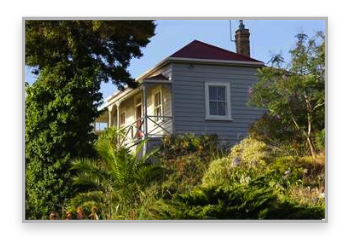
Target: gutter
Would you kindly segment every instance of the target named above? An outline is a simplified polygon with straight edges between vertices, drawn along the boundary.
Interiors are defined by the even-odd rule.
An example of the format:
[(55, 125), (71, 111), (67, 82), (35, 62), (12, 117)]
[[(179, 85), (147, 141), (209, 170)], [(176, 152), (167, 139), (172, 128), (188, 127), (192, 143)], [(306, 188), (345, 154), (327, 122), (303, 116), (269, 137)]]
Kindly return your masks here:
[(251, 61), (242, 61), (224, 60), (202, 59), (184, 58), (176, 57), (168, 57), (169, 61), (174, 62), (192, 62), (208, 64), (216, 64), (235, 65), (254, 66), (262, 66), (265, 64), (262, 62), (258, 62), (260, 61), (255, 62)]
[(228, 65), (247, 66), (256, 67), (260, 67), (266, 65), (262, 62), (258, 61), (243, 61), (223, 60), (202, 59), (185, 58), (175, 57), (167, 57), (152, 68), (148, 70), (135, 79), (138, 82), (142, 81), (142, 79), (151, 75), (156, 71), (163, 67), (172, 62), (194, 63), (211, 64), (215, 64), (215, 65), (219, 64)]

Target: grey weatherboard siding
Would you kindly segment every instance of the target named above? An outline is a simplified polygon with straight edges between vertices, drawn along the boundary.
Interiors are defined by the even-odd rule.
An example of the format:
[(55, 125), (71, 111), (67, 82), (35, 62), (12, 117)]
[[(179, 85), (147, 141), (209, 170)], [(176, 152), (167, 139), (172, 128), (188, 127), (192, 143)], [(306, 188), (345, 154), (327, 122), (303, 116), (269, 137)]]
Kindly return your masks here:
[[(173, 63), (172, 68), (173, 96), (174, 100), (175, 134), (188, 133), (195, 133), (196, 135), (207, 134), (217, 134), (220, 140), (225, 144), (233, 145), (237, 143), (245, 137), (251, 124), (259, 118), (263, 114), (263, 110), (246, 106), (249, 98), (249, 89), (257, 80), (257, 69), (253, 67), (228, 66), (195, 64)], [(206, 120), (205, 97), (205, 82), (230, 82), (231, 100), (231, 111), (232, 121), (220, 121)]]

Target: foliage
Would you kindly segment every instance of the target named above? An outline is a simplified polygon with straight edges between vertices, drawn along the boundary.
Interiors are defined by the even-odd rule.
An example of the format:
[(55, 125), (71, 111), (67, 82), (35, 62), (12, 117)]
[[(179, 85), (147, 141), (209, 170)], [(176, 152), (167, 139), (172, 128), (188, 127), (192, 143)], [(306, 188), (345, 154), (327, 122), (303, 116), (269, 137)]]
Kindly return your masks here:
[(240, 166), (244, 166), (248, 168), (255, 167), (265, 167), (269, 158), (271, 157), (272, 153), (272, 149), (266, 144), (262, 142), (252, 138), (248, 137), (232, 148), (230, 156), (233, 160), (233, 165)]
[(253, 123), (249, 129), (249, 136), (252, 138), (270, 145), (281, 153), (285, 155), (303, 155), (307, 151), (307, 147), (303, 142), (303, 138), (301, 134), (296, 131), (293, 127), (286, 126), (282, 123), (278, 117), (265, 114), (259, 119)]
[[(61, 70), (57, 69), (53, 70), (44, 69), (36, 82), (31, 86), (26, 85), (25, 114), (25, 128), (26, 184), (26, 219), (39, 219), (44, 218), (53, 210), (61, 209), (70, 196), (71, 190), (69, 168), (70, 160), (75, 157), (86, 157), (94, 154), (91, 142), (96, 138), (92, 131), (92, 123), (99, 113), (97, 109), (102, 96), (99, 92), (99, 84), (96, 80), (94, 69), (86, 69), (82, 70), (70, 68), (68, 64), (66, 68)], [(79, 77), (84, 74), (84, 78)]]
[(189, 134), (169, 135), (165, 136), (162, 140), (162, 143), (160, 149), (162, 159), (167, 160), (173, 160), (181, 156), (185, 156), (194, 153), (198, 154), (201, 158), (205, 159), (214, 158), (220, 153), (220, 147), (219, 149), (218, 139), (216, 135), (206, 135), (196, 136), (192, 133), (187, 133)]
[[(133, 153), (128, 149), (122, 146), (117, 147), (115, 143), (116, 139), (120, 136), (115, 128), (109, 128), (99, 138), (95, 144), (99, 156), (98, 160), (79, 159), (73, 161), (72, 168), (74, 175), (72, 179), (75, 187), (77, 195), (71, 201), (72, 207), (84, 207), (93, 205), (99, 208), (104, 218), (116, 218), (118, 212), (118, 219), (125, 218), (125, 215), (120, 214), (139, 203), (139, 193), (147, 186), (162, 175), (162, 169), (155, 164), (147, 164), (147, 160), (156, 152), (152, 152), (144, 156), (140, 156), (145, 140), (138, 145)], [(118, 211), (115, 210), (118, 206)]]
[(162, 191), (165, 197), (171, 198), (173, 194), (180, 192), (184, 192), (190, 190), (197, 185), (201, 183), (202, 177), (208, 167), (208, 163), (202, 161), (202, 159), (196, 154), (189, 154), (191, 155), (178, 157), (177, 159), (164, 162), (166, 171), (166, 178), (162, 184)]
[[(318, 198), (325, 183), (320, 183), (319, 188), (314, 187), (307, 197), (304, 184), (310, 185), (310, 181), (318, 179), (320, 173), (316, 172), (316, 165), (323, 161), (310, 157), (281, 156), (276, 149), (260, 141), (248, 137), (232, 148), (231, 153), (227, 156), (208, 162), (209, 166), (202, 174), (202, 182), (192, 182), (185, 188), (181, 188), (184, 180), (178, 182), (173, 179), (174, 174), (167, 178), (165, 195), (152, 199), (154, 204), (149, 207), (145, 218), (150, 219), (320, 219), (324, 218), (324, 202)], [(302, 199), (296, 194), (304, 194)]]
[(68, 21), (64, 20), (56, 21), (45, 21), (27, 20), (25, 24), (25, 64), (37, 68), (38, 79), (32, 86), (26, 85), (25, 115), (26, 171), (26, 219), (37, 219), (46, 218), (50, 211), (55, 211), (63, 209), (72, 193), (71, 181), (69, 169), (71, 159), (93, 156), (94, 152), (92, 144), (95, 139), (91, 124), (99, 115), (97, 108), (101, 103), (102, 95), (99, 91), (101, 81), (110, 80), (120, 88), (125, 86), (136, 87), (135, 83), (126, 69), (132, 58), (142, 56), (141, 48), (146, 46), (154, 34), (154, 21), (102, 21), (84, 20)]
[[(119, 163), (115, 167), (112, 163), (120, 160), (108, 161), (120, 154), (125, 158), (131, 157), (123, 147), (118, 146), (117, 140), (119, 131), (111, 127), (103, 134), (95, 144), (100, 156), (97, 160), (81, 160), (74, 163), (74, 179), (77, 189), (76, 196), (71, 200), (65, 216), (73, 219), (221, 219), (324, 219), (324, 156), (319, 155), (315, 158), (311, 157), (283, 156), (276, 154), (274, 148), (251, 138), (247, 138), (232, 148), (231, 153), (220, 158), (216, 156), (214, 160), (203, 159), (200, 153), (194, 151), (186, 155), (181, 155), (175, 159), (155, 161), (164, 166), (148, 165), (146, 161), (141, 160), (141, 165), (137, 168), (138, 160), (125, 168)], [(241, 159), (238, 163), (233, 160), (238, 157)]]
[(233, 167), (232, 162), (230, 157), (224, 157), (216, 160), (210, 163), (208, 170), (205, 173), (202, 180), (203, 186), (207, 187), (208, 186), (216, 186), (230, 184), (231, 182), (231, 178), (233, 170)]
[(142, 55), (141, 48), (145, 47), (150, 41), (150, 37), (154, 36), (155, 25), (153, 21), (134, 21), (122, 20), (118, 21), (108, 20), (58, 20), (54, 21), (40, 20), (26, 20), (25, 25), (25, 61), (26, 65), (38, 67), (39, 71), (45, 68), (56, 68), (62, 63), (71, 62), (75, 67), (80, 69), (87, 68), (100, 69), (96, 74), (98, 82), (111, 80), (117, 87), (122, 89), (126, 84), (131, 87), (136, 87), (135, 81), (130, 77), (130, 73), (126, 70), (129, 65), (132, 58), (140, 58)]
[(160, 155), (161, 163), (165, 166), (166, 172), (166, 178), (162, 185), (162, 189), (161, 191), (165, 197), (171, 198), (175, 193), (188, 191), (194, 188), (195, 186), (200, 184), (203, 176), (209, 166), (210, 162), (223, 154), (220, 148), (216, 135), (208, 135), (196, 136), (193, 133), (173, 136), (168, 136), (163, 139), (160, 148)]
[(262, 188), (252, 185), (234, 185), (232, 186), (221, 186), (201, 187), (191, 192), (176, 196), (173, 202), (169, 202), (159, 201), (153, 209), (156, 216), (162, 219), (229, 219), (320, 219), (324, 218), (324, 210), (321, 206), (301, 205), (293, 201), (286, 198), (280, 198), (272, 188)]
[[(315, 37), (310, 39), (304, 34), (297, 35), (297, 42), (295, 48), (290, 51), (292, 58), (291, 64), (284, 69), (271, 67), (266, 67), (259, 69), (259, 81), (254, 86), (252, 90), (249, 103), (255, 107), (267, 109), (268, 113), (269, 119), (265, 119), (256, 124), (256, 132), (263, 132), (263, 138), (271, 137), (271, 139), (284, 140), (288, 143), (292, 143), (291, 138), (296, 141), (301, 138), (303, 143), (308, 144), (309, 152), (312, 156), (316, 156), (315, 143), (315, 132), (322, 130), (325, 126), (325, 35), (320, 31)], [(277, 124), (271, 128), (271, 123)], [(273, 127), (279, 128), (276, 132)], [(264, 122), (269, 122), (265, 126)], [(283, 132), (287, 132), (285, 137)]]
[(317, 149), (321, 151), (325, 149), (325, 129), (322, 130), (316, 133), (316, 145)]
[(314, 158), (309, 156), (302, 157), (298, 159), (298, 160), (303, 167), (304, 171), (303, 181), (305, 186), (313, 188), (318, 188), (316, 189), (321, 190), (325, 188), (325, 157), (324, 153), (322, 153), (317, 155)]

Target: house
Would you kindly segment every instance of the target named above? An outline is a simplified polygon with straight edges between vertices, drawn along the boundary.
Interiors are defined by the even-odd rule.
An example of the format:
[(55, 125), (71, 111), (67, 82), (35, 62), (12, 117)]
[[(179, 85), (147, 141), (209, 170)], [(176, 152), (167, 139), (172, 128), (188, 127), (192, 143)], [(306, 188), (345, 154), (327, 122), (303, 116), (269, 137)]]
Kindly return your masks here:
[(249, 126), (260, 117), (263, 111), (247, 106), (250, 88), (257, 80), (257, 68), (264, 66), (263, 62), (250, 58), (249, 30), (245, 28), (242, 20), (240, 26), (236, 33), (236, 53), (196, 40), (190, 43), (163, 60), (136, 79), (141, 85), (135, 89), (127, 89), (121, 92), (117, 92), (106, 99), (106, 112), (96, 120), (95, 124), (105, 123), (108, 127), (113, 126), (123, 128), (126, 136), (123, 142), (127, 145), (133, 145), (143, 138), (148, 138), (147, 148), (159, 143), (161, 138), (167, 134), (173, 134), (194, 133), (198, 135), (205, 134), (217, 134), (221, 142), (231, 145), (235, 144), (247, 135)]

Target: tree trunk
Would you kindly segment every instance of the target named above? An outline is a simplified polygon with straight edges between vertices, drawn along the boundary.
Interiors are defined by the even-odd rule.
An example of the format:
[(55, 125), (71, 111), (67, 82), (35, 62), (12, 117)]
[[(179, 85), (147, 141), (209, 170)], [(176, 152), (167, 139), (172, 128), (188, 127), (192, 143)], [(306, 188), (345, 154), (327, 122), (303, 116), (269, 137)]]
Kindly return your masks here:
[(314, 159), (316, 155), (316, 152), (314, 148), (314, 146), (309, 136), (307, 139), (307, 140), (311, 154)]
[(311, 139), (311, 135), (312, 123), (312, 119), (310, 114), (308, 112), (308, 126), (307, 141), (309, 145), (310, 151), (313, 158), (315, 158), (316, 154), (314, 146)]

